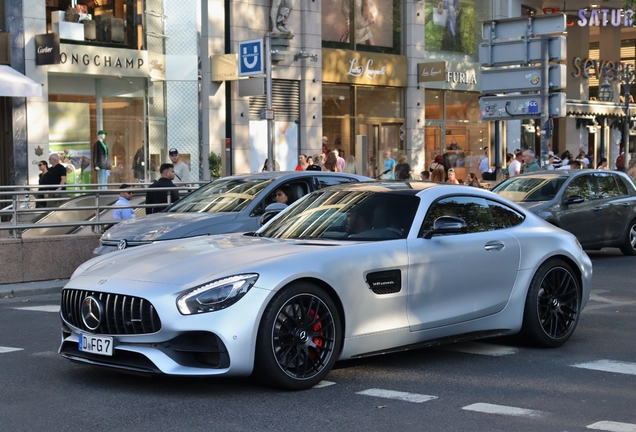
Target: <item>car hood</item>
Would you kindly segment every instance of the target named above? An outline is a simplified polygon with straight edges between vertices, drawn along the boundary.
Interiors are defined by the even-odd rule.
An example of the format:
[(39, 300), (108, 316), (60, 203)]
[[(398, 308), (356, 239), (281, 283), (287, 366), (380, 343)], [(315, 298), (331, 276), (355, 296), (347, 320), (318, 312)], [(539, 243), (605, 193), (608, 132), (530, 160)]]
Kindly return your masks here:
[(102, 241), (118, 241), (124, 239), (128, 241), (144, 241), (167, 240), (181, 238), (196, 230), (198, 230), (206, 226), (229, 222), (235, 220), (239, 213), (157, 213), (121, 222), (109, 229), (102, 237)]
[[(308, 242), (297, 240), (281, 240), (249, 236), (239, 233), (232, 234), (190, 238), (156, 243), (149, 245), (137, 247), (98, 257), (86, 262), (80, 266), (69, 285), (75, 285), (80, 279), (82, 286), (96, 284), (102, 280), (112, 282), (119, 280), (134, 281), (188, 287), (208, 282), (214, 278), (231, 275), (233, 272), (254, 271), (249, 269), (257, 266), (259, 262), (291, 254), (297, 254), (307, 249)], [(333, 242), (311, 242), (317, 246), (333, 246)], [(114, 289), (121, 285), (114, 282)]]

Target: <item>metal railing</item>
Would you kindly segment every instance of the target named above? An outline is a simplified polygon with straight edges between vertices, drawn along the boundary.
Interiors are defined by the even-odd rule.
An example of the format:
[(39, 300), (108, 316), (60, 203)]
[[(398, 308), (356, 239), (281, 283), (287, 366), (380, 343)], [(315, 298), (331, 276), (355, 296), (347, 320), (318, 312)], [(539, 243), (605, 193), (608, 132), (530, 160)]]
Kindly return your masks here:
[[(145, 198), (138, 203), (127, 206), (118, 206), (112, 205), (119, 198), (119, 194), (124, 191), (145, 195), (147, 187), (152, 183), (136, 183), (128, 189), (118, 189), (121, 184), (109, 183), (107, 190), (100, 184), (65, 185), (66, 190), (50, 190), (51, 185), (36, 185), (4, 186), (0, 187), (0, 232), (8, 230), (14, 238), (20, 238), (25, 230), (31, 229), (65, 227), (73, 228), (90, 227), (93, 232), (101, 233), (110, 226), (121, 221), (108, 216), (108, 211), (116, 209), (129, 208), (136, 210), (166, 206), (166, 204), (145, 204)], [(47, 216), (58, 212), (63, 212), (68, 214), (67, 220), (60, 222), (49, 222), (43, 221)], [(209, 182), (190, 182), (190, 186), (177, 186), (181, 196)], [(152, 188), (153, 192), (158, 191), (167, 191), (167, 205), (171, 204), (171, 192), (176, 188), (170, 187), (164, 188)], [(38, 195), (57, 195), (49, 198), (38, 198)], [(36, 207), (36, 203), (45, 203), (46, 207)], [(88, 199), (79, 200), (83, 197)]]

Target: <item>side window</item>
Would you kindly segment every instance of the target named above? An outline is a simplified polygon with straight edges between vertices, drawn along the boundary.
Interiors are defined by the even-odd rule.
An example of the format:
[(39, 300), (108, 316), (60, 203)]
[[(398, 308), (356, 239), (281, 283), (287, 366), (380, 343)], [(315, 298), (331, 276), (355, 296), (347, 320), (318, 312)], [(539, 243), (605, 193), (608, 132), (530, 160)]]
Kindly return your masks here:
[(494, 229), (500, 229), (513, 227), (519, 225), (524, 221), (525, 217), (521, 214), (513, 209), (505, 205), (495, 201), (487, 200), (493, 219)]
[(315, 190), (344, 183), (348, 183), (358, 181), (352, 178), (341, 176), (330, 176), (319, 175), (315, 177), (314, 185), (315, 185)]
[(431, 205), (425, 218), (419, 235), (422, 236), (432, 229), (435, 220), (443, 216), (452, 216), (461, 218), (466, 222), (468, 229), (468, 233), (472, 233), (488, 231), (495, 229), (492, 214), (488, 202), (484, 199), (479, 197), (463, 196), (453, 196), (440, 199)]
[(593, 176), (589, 175), (582, 175), (577, 177), (569, 183), (566, 189), (564, 194), (566, 199), (571, 196), (576, 195), (582, 196), (586, 200), (591, 200), (596, 198), (593, 186), (591, 182)]
[(611, 174), (601, 173), (596, 173), (595, 176), (598, 185), (599, 193), (601, 198), (606, 198), (620, 196), (621, 194), (617, 182), (616, 184), (615, 176)]
[(261, 199), (261, 201), (249, 215), (253, 217), (262, 215), (264, 213), (267, 206), (275, 202), (276, 192), (280, 187), (286, 191), (288, 200), (287, 205), (291, 204), (305, 195), (310, 191), (308, 183), (304, 180), (297, 180), (295, 181), (286, 182), (275, 187), (273, 191)]
[(629, 194), (628, 188), (624, 180), (621, 176), (617, 175), (613, 175), (615, 178), (616, 182), (617, 182), (621, 197), (622, 196), (628, 196)]

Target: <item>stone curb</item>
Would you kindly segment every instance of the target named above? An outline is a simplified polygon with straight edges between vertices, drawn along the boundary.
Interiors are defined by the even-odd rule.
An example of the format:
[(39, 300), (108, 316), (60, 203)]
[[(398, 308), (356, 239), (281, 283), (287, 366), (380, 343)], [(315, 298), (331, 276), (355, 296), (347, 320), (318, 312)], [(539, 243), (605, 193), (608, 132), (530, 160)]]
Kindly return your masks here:
[(24, 283), (18, 284), (12, 284), (0, 285), (0, 299), (51, 294), (56, 294), (60, 293), (62, 288), (68, 281), (68, 279), (63, 279), (61, 280), (56, 280)]

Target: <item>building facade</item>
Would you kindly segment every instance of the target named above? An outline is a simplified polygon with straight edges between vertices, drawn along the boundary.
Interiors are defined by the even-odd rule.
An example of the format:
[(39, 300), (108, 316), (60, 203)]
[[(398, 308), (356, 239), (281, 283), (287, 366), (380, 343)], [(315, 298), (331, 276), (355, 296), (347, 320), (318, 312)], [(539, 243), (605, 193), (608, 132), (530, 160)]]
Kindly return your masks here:
[[(326, 0), (322, 1), (214, 0), (171, 2), (164, 0), (110, 0), (97, 4), (87, 0), (3, 0), (3, 21), (11, 39), (11, 68), (42, 86), (42, 97), (0, 97), (2, 170), (2, 184), (37, 183), (37, 162), (52, 152), (59, 152), (68, 168), (70, 182), (97, 182), (91, 159), (99, 130), (105, 131), (112, 166), (110, 183), (148, 181), (157, 177), (159, 164), (168, 161), (168, 149), (177, 147), (182, 159), (191, 166), (191, 181), (208, 179), (207, 160), (210, 153), (221, 155), (224, 174), (261, 171), (268, 153), (267, 121), (260, 117), (266, 105), (263, 76), (241, 79), (212, 77), (216, 57), (238, 52), (238, 42), (262, 38), (270, 29), (272, 7), (288, 6), (286, 44), (272, 66), (272, 105), (275, 111), (273, 147), (278, 169), (295, 169), (299, 154), (320, 154), (324, 136), (329, 149), (338, 149), (345, 159), (354, 155), (359, 173), (375, 177), (382, 173), (384, 155), (388, 150), (394, 159), (405, 154), (416, 176), (441, 154), (463, 179), (470, 171), (479, 174), (479, 162), (486, 156), (494, 166), (494, 133), (501, 133), (500, 159), (515, 149), (540, 149), (540, 121), (507, 121), (495, 130), (493, 123), (481, 120), (479, 107), (480, 85), (478, 54), (482, 21), (564, 11), (568, 16), (567, 117), (555, 120), (552, 151), (578, 153), (581, 148), (597, 157), (615, 158), (623, 141), (625, 91), (610, 74), (613, 97), (607, 102), (596, 101), (604, 70), (618, 70), (621, 64), (635, 64), (636, 34), (622, 3), (613, 0), (596, 6), (577, 0), (561, 4), (547, 1), (455, 0)], [(59, 64), (38, 64), (36, 35), (59, 34)]]

